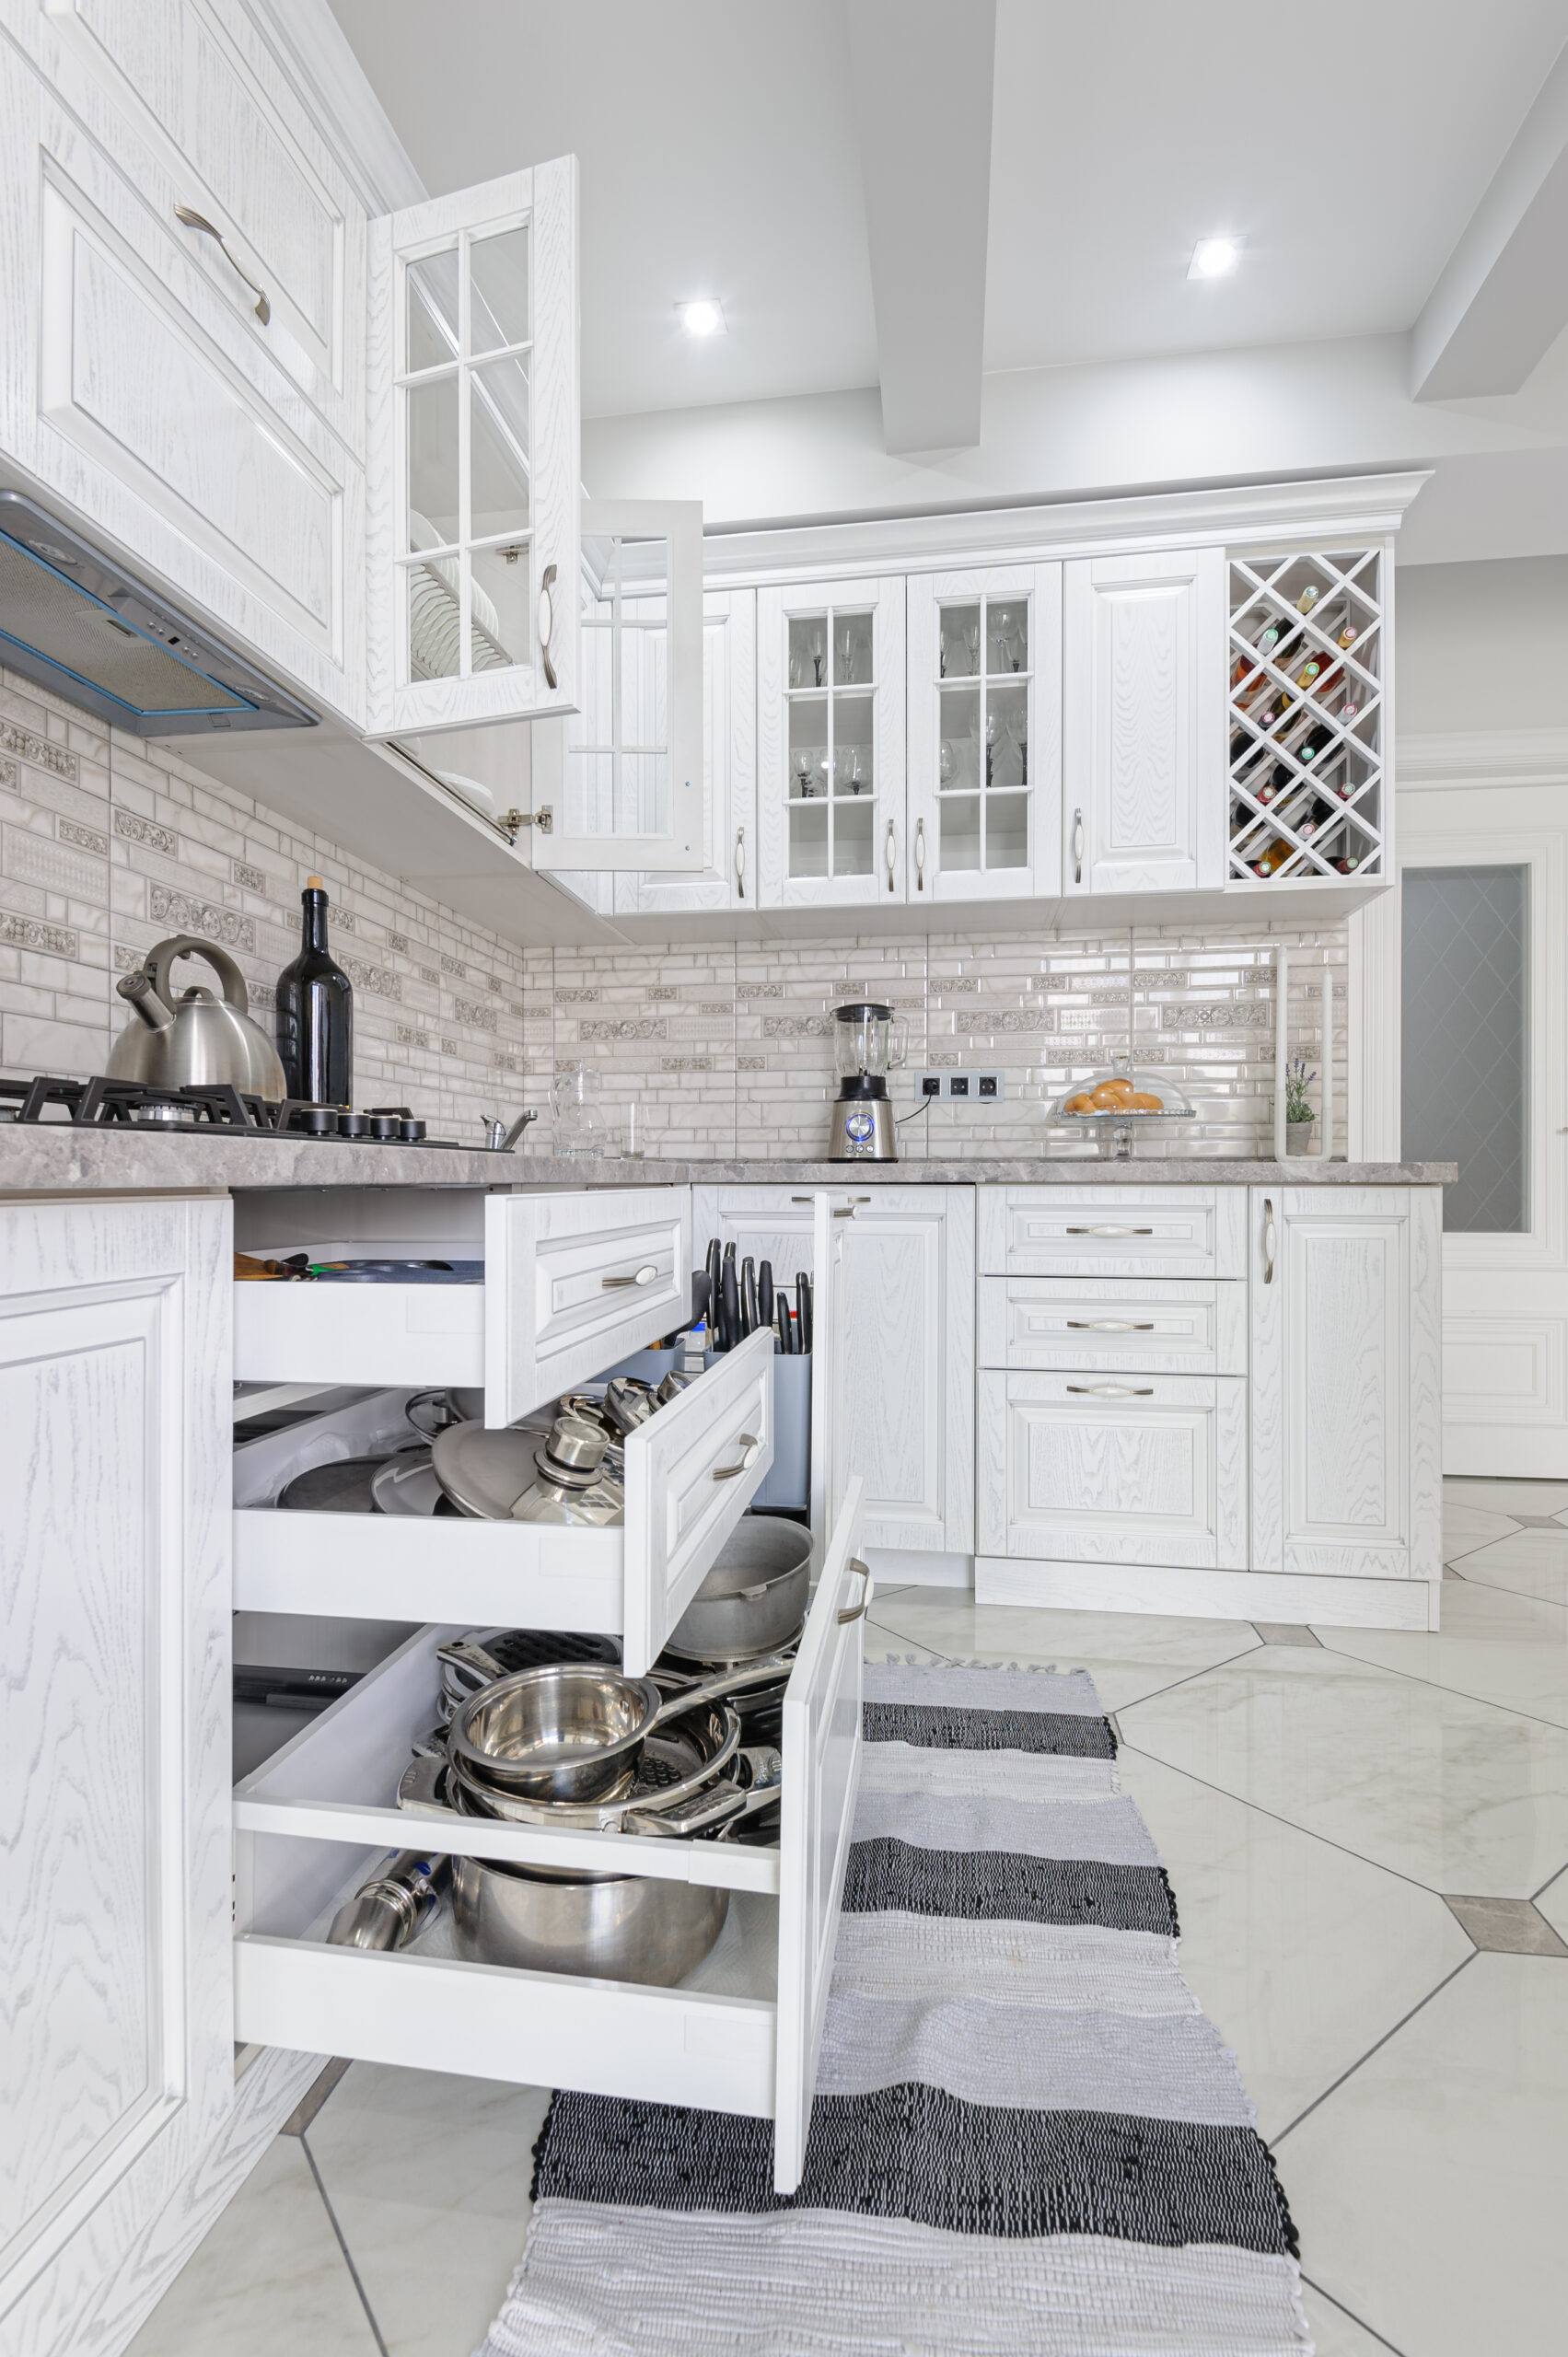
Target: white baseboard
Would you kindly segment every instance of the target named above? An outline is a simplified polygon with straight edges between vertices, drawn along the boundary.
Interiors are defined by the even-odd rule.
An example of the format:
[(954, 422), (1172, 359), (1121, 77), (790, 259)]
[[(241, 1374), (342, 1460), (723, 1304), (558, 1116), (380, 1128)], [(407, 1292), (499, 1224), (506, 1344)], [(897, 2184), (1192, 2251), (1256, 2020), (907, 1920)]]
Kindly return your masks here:
[(982, 1557), (975, 1557), (976, 1603), (1076, 1609), (1423, 1631), (1436, 1626), (1438, 1588), (1420, 1580), (1393, 1580)]
[(970, 1590), (974, 1586), (974, 1558), (969, 1554), (929, 1552), (923, 1550), (866, 1547), (862, 1550), (877, 1585), (890, 1586), (917, 1585)]

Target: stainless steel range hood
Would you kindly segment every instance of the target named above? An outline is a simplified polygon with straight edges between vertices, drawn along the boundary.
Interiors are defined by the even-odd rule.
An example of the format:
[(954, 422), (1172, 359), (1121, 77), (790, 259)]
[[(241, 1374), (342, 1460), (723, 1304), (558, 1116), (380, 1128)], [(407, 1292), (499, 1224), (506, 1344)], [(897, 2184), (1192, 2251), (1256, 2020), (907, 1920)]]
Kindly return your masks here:
[(19, 493), (0, 490), (0, 661), (117, 727), (143, 737), (314, 726), (316, 716), (178, 610)]

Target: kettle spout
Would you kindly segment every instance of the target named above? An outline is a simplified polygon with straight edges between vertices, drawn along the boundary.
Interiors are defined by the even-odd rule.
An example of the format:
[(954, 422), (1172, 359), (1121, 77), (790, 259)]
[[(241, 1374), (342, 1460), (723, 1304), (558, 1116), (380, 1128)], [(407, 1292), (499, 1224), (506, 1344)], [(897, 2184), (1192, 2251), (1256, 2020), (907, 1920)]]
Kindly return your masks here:
[(133, 1005), (136, 1013), (153, 1031), (170, 1029), (174, 1020), (171, 1011), (156, 991), (151, 974), (144, 968), (121, 978), (116, 986), (119, 994)]

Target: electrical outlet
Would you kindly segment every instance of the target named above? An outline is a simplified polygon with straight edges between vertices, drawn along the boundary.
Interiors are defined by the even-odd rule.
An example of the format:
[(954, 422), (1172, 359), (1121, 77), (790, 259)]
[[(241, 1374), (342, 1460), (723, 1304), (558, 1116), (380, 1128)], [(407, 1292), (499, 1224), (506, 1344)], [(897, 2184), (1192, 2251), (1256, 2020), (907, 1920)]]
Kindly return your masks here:
[(1000, 1101), (1004, 1096), (1004, 1086), (1003, 1075), (998, 1072), (981, 1071), (976, 1074), (976, 1095), (980, 1099), (989, 1101)]
[(942, 1092), (942, 1074), (935, 1071), (923, 1071), (919, 1076), (918, 1090), (922, 1100), (940, 1098)]
[(969, 1099), (971, 1096), (970, 1074), (966, 1072), (954, 1072), (947, 1075), (948, 1098)]
[(938, 1092), (949, 1099), (955, 1099), (972, 1104), (981, 1100), (989, 1105), (1002, 1100), (1005, 1095), (1004, 1076), (1000, 1072), (970, 1069), (923, 1074), (921, 1086), (923, 1095), (934, 1095), (939, 1093), (930, 1086), (934, 1080), (943, 1085)]

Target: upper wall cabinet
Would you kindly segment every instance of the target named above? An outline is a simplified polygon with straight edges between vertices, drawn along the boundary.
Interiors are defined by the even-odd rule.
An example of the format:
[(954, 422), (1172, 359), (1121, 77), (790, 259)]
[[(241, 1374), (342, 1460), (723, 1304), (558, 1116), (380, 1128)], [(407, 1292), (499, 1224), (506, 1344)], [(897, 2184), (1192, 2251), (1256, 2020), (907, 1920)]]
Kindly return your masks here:
[(617, 877), (613, 908), (619, 915), (718, 910), (751, 911), (757, 904), (756, 795), (756, 592), (748, 588), (710, 593), (703, 600), (703, 853), (701, 865), (690, 874), (652, 873)]
[(1217, 547), (1070, 561), (1064, 567), (1063, 888), (1065, 896), (1218, 888), (1224, 877), (1223, 805), (1224, 556)]
[(901, 576), (761, 588), (758, 598), (758, 901), (765, 908), (856, 906), (905, 899), (905, 583)]
[(1055, 563), (911, 576), (908, 586), (908, 797), (904, 873), (907, 899), (967, 901), (1055, 896), (1060, 878), (1061, 570)]
[(570, 157), (372, 220), (369, 238), (368, 391), (367, 714), (369, 733), (385, 737), (571, 711), (580, 702), (578, 249), (576, 162)]

